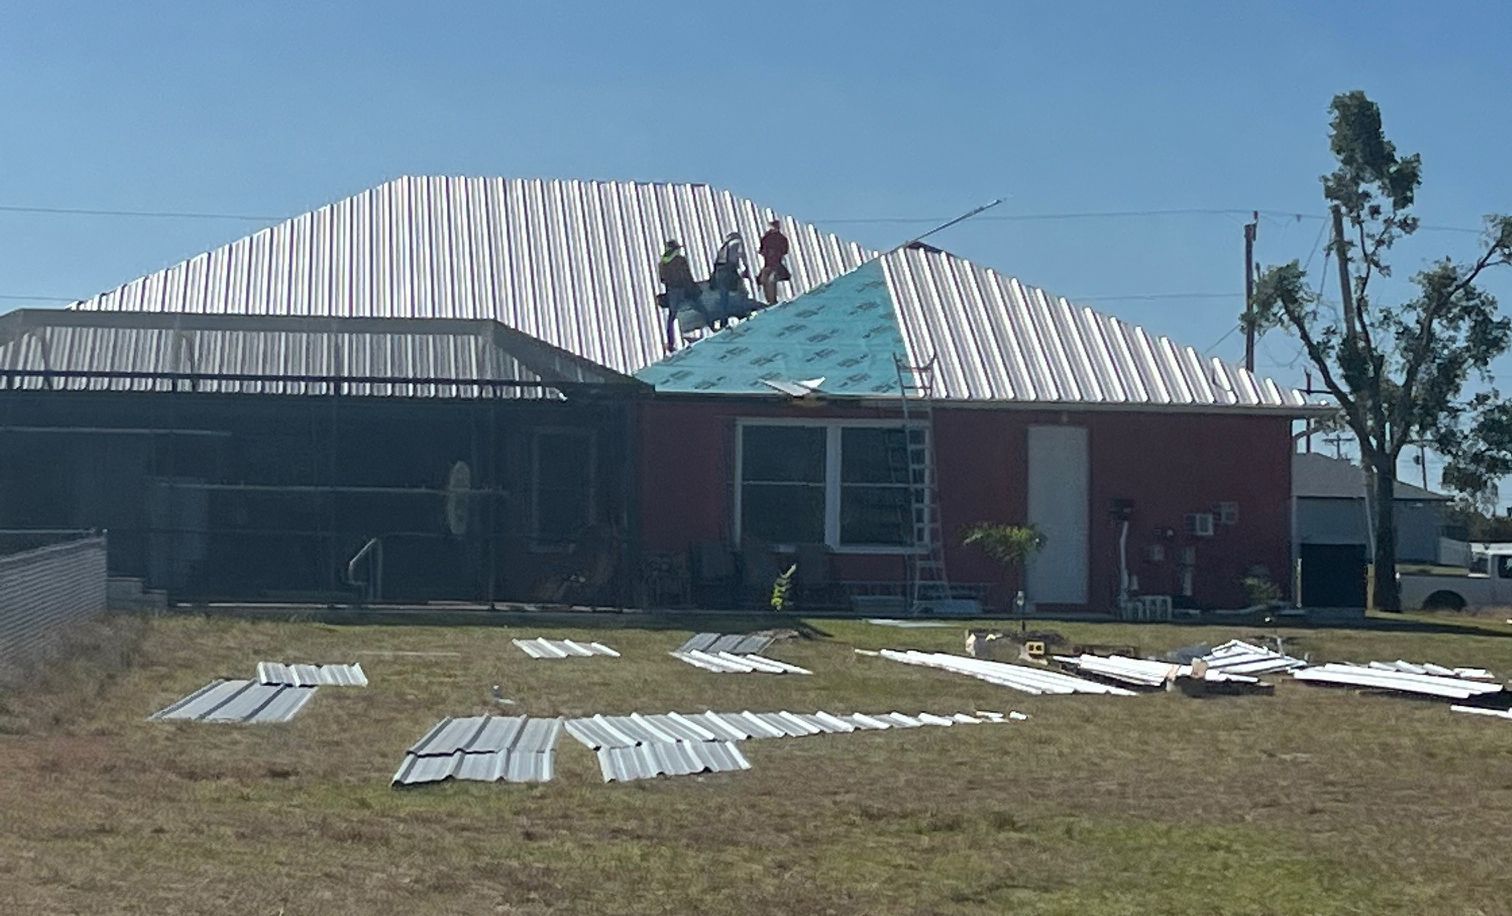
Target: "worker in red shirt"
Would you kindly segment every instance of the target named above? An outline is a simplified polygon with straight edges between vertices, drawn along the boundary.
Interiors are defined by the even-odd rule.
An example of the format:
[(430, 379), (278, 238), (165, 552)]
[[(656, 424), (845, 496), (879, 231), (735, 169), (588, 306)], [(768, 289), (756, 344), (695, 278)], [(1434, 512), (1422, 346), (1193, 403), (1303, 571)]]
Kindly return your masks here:
[(791, 280), (790, 272), (783, 262), (789, 250), (789, 241), (781, 231), (779, 220), (774, 219), (770, 222), (769, 227), (760, 240), (759, 251), (764, 264), (758, 274), (758, 284), (761, 288), (767, 304), (771, 305), (777, 303), (777, 283)]

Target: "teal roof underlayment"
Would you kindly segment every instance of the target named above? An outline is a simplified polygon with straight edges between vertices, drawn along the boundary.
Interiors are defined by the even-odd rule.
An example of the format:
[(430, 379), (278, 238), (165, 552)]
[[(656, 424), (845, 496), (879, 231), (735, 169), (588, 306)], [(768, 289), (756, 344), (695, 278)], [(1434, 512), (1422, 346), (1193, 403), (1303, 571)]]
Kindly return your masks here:
[(743, 322), (701, 340), (635, 374), (662, 393), (779, 394), (767, 381), (788, 385), (823, 378), (816, 390), (826, 395), (875, 397), (900, 394), (894, 357), (907, 355), (897, 312), (880, 263), (874, 260), (793, 300), (764, 309)]

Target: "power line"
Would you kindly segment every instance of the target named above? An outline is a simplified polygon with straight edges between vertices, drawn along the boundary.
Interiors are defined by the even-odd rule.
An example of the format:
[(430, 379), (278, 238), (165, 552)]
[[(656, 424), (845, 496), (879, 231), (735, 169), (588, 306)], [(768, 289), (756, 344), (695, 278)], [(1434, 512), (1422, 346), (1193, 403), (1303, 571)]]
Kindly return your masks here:
[(11, 205), (0, 205), (0, 211), (7, 212), (55, 215), (68, 215), (153, 218), (234, 220), (266, 222), (275, 222), (284, 220), (289, 217), (223, 213), (100, 209)]
[(1116, 301), (1172, 300), (1181, 299), (1228, 299), (1236, 297), (1238, 294), (1231, 292), (1208, 293), (1204, 292), (1168, 292), (1162, 293), (1102, 295), (1078, 296), (1069, 296), (1063, 297), (1073, 302)]
[(1207, 356), (1231, 336), (1242, 328), (1242, 323), (1237, 323), (1232, 327), (1223, 335), (1202, 351), (1202, 356)]
[[(0, 212), (23, 213), (48, 215), (167, 219), (228, 220), (262, 222), (278, 222), (291, 218), (287, 216), (216, 212), (113, 209), (0, 204)], [(1173, 216), (1244, 216), (1257, 211), (1234, 208), (1168, 208), (1162, 209), (987, 215), (975, 217), (974, 222), (1019, 222), (1091, 219), (1116, 219)], [(878, 216), (811, 219), (815, 223), (840, 224), (910, 224), (943, 222), (947, 217), (925, 216)], [(1328, 218), (1322, 215), (1281, 210), (1259, 210), (1262, 215), (1293, 220), (1311, 219), (1322, 220)], [(1483, 229), (1465, 227), (1434, 225), (1420, 225), (1419, 229), (1479, 234)]]
[[(1280, 210), (1261, 210), (1230, 208), (1170, 208), (1136, 210), (1017, 214), (1002, 214), (976, 217), (973, 222), (1010, 222), (1134, 218), (1172, 216), (1248, 216), (1256, 212), (1266, 216), (1291, 220), (1328, 220), (1326, 215)], [(815, 218), (810, 222), (832, 224), (902, 224), (936, 222), (942, 221), (945, 217), (926, 217), (880, 216), (865, 217)], [(1468, 227), (1420, 224), (1418, 228), (1422, 230), (1480, 234), (1484, 229)]]

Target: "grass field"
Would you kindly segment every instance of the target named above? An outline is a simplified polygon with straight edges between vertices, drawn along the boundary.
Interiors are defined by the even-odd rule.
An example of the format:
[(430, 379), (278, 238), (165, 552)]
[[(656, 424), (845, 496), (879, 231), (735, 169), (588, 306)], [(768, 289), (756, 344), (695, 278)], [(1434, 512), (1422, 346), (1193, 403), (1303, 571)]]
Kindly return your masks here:
[[(712, 675), (666, 657), (697, 622), (674, 629), (633, 628), (634, 618), (581, 627), (356, 626), (172, 617), (109, 620), (73, 656), (18, 692), (0, 695), (0, 894), (6, 912), (637, 913), (1254, 913), (1512, 913), (1512, 723), (1451, 714), (1441, 705), (1282, 682), (1274, 697), (1031, 697), (957, 676), (854, 654), (853, 647), (960, 648), (961, 629), (894, 630), (858, 622), (814, 621), (819, 637), (782, 642), (771, 654), (813, 669), (815, 676)], [(555, 782), (542, 786), (451, 784), (396, 792), (387, 785), (406, 748), (441, 716), (498, 712), (487, 692), (496, 682), (531, 715), (721, 710), (938, 711), (1022, 709), (1032, 719), (1014, 725), (919, 729), (748, 743), (749, 772), (604, 786), (590, 751), (564, 737)], [(292, 724), (258, 727), (147, 723), (144, 716), (218, 675), (246, 675), (259, 660), (361, 661), (373, 681), (368, 689), (325, 689)], [(1512, 625), (1467, 622), (1459, 632), (1290, 631), (1288, 649), (1328, 659), (1424, 659), (1512, 673)], [(1054, 624), (1073, 640), (1136, 644), (1146, 652), (1258, 633), (1250, 628)], [(537, 635), (604, 639), (625, 657), (532, 662), (508, 640)]]

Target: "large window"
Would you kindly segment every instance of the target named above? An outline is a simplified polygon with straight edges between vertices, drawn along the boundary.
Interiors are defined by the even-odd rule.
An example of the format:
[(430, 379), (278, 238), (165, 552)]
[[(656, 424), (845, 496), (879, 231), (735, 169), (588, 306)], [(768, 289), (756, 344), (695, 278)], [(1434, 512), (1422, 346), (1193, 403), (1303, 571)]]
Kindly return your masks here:
[[(866, 423), (843, 422), (830, 424), (743, 424), (740, 428), (739, 530), (742, 537), (783, 544), (823, 543), (838, 549), (883, 550), (909, 549), (913, 542), (908, 444), (901, 427)], [(923, 430), (913, 430), (916, 452), (923, 449)]]
[(594, 519), (595, 459), (595, 443), (592, 433), (586, 430), (539, 430), (534, 436), (532, 452), (533, 476), (533, 515), (535, 540), (541, 547), (577, 540)]

